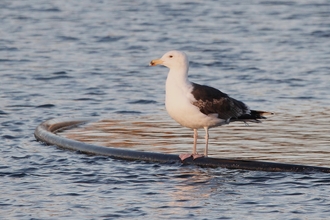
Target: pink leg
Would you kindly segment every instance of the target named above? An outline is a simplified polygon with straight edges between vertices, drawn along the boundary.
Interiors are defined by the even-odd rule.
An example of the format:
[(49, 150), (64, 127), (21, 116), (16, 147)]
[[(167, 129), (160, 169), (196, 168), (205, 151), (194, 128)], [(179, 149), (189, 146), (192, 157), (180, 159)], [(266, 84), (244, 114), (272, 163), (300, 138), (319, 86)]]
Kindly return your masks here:
[(208, 127), (204, 127), (205, 131), (205, 144), (206, 142), (205, 146), (204, 155), (200, 154), (196, 154), (198, 153), (192, 155), (194, 160), (195, 159), (202, 157), (207, 157), (208, 155), (208, 140), (209, 138)]
[(205, 156), (201, 154), (199, 154), (197, 152), (196, 146), (197, 144), (197, 135), (198, 137), (197, 133), (197, 129), (194, 129), (194, 145), (193, 152), (192, 156), (194, 160), (195, 159)]
[(194, 129), (194, 141), (193, 150), (193, 154), (197, 154), (197, 138), (198, 136), (197, 129)]
[(208, 130), (209, 128), (208, 127), (204, 127), (205, 131), (205, 147), (204, 156), (207, 157), (208, 157), (208, 146), (209, 134)]
[(195, 155), (197, 156), (198, 155), (197, 152), (197, 140), (198, 134), (197, 129), (194, 129), (194, 139), (193, 150), (192, 154), (180, 154), (179, 156), (182, 161), (193, 156), (195, 160), (194, 154)]

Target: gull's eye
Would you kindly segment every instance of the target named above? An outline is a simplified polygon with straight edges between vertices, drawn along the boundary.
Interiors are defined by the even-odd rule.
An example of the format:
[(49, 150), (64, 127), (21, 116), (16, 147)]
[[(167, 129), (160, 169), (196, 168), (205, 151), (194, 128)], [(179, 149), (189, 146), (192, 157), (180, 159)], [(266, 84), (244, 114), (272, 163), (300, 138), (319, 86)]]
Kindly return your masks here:
[(173, 56), (174, 55), (170, 55), (169, 58), (172, 58)]

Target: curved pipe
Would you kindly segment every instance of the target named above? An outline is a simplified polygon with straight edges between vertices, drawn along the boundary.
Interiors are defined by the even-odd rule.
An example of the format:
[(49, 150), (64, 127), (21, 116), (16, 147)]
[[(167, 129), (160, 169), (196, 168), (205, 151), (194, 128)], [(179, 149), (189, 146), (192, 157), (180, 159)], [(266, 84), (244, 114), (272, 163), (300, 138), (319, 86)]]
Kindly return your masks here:
[(259, 171), (282, 172), (321, 172), (330, 173), (330, 168), (322, 167), (308, 166), (277, 163), (257, 161), (210, 158), (211, 157), (203, 158), (198, 158), (194, 160), (191, 158), (181, 161), (178, 155), (128, 150), (94, 145), (69, 139), (56, 135), (57, 131), (80, 125), (92, 121), (87, 119), (51, 119), (40, 124), (35, 130), (34, 134), (37, 140), (66, 149), (77, 151), (88, 154), (101, 155), (108, 156), (113, 158), (129, 160), (136, 160), (153, 162), (164, 163), (180, 163), (205, 167), (220, 167), (230, 169), (238, 169)]

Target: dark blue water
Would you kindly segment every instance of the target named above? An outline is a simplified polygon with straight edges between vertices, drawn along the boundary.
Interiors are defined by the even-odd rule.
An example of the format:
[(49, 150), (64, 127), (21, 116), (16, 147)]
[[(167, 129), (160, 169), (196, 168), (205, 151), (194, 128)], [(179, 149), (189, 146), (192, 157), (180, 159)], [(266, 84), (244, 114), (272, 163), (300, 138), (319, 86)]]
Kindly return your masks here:
[[(330, 100), (330, 1), (251, 1), (247, 3), (239, 1), (136, 1), (36, 1), (5, 1), (0, 1), (0, 136), (1, 150), (0, 169), (1, 182), (0, 219), (107, 219), (122, 218), (143, 219), (326, 219), (330, 214), (330, 177), (326, 174), (273, 173), (201, 168), (192, 166), (164, 165), (139, 162), (130, 162), (95, 156), (91, 156), (63, 150), (36, 142), (33, 133), (36, 126), (47, 119), (61, 117), (96, 117), (122, 119), (154, 115), (171, 120), (167, 115), (164, 106), (164, 86), (167, 68), (148, 68), (149, 61), (172, 49), (180, 49), (187, 53), (191, 61), (191, 80), (216, 87), (256, 109), (262, 109), (306, 118), (306, 125), (312, 122), (315, 115), (325, 114), (323, 124), (327, 125)], [(322, 147), (329, 147), (330, 135), (323, 135)], [(308, 138), (312, 139), (314, 133), (309, 134), (307, 125), (304, 130)]]

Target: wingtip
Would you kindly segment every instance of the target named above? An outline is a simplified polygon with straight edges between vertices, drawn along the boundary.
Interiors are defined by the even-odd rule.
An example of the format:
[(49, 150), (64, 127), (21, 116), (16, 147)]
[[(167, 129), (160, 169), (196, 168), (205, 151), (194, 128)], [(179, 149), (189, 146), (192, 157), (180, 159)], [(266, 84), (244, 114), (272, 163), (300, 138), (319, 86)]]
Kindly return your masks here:
[(260, 111), (262, 112), (259, 112), (261, 116), (271, 116), (276, 114), (273, 112), (266, 112)]

